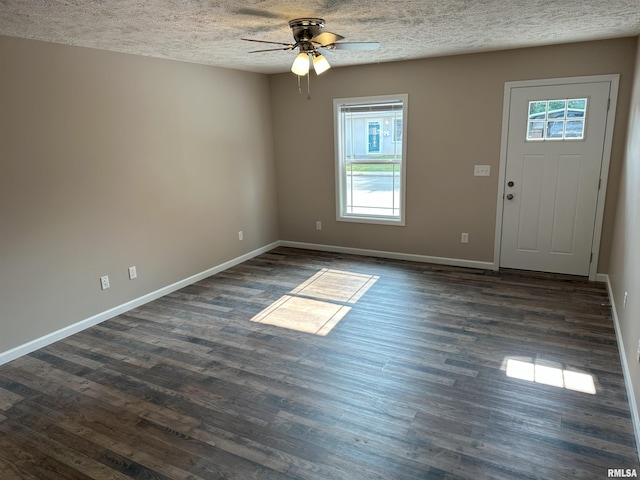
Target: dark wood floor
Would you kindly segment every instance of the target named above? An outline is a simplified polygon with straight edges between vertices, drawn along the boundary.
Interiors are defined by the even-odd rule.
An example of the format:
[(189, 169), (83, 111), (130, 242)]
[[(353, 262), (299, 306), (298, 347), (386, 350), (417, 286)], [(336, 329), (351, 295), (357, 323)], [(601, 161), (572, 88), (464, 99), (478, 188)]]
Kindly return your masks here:
[[(475, 270), (280, 248), (0, 367), (0, 479), (315, 479), (322, 480), (481, 479), (605, 479), (609, 468), (640, 468), (605, 286), (561, 276)], [(250, 321), (252, 317), (324, 268), (380, 276), (327, 336), (319, 336)], [(507, 362), (548, 367), (550, 372), (577, 372), (594, 381), (595, 394), (507, 376)]]

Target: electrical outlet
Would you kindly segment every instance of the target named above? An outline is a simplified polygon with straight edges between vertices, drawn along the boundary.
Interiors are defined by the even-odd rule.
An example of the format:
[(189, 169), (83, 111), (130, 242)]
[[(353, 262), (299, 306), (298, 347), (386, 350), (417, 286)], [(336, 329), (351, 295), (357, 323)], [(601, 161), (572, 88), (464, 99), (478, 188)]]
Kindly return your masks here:
[(625, 291), (624, 293), (623, 302), (623, 312), (626, 308), (628, 296), (628, 292)]
[(128, 268), (129, 279), (132, 280), (137, 278), (137, 274), (136, 267), (134, 266), (132, 266)]
[(469, 234), (465, 232), (461, 234), (461, 243), (469, 243)]
[(100, 277), (101, 290), (105, 290), (109, 288), (110, 288), (110, 284), (108, 275), (107, 275)]
[(244, 231), (238, 231), (238, 238), (241, 242), (242, 241), (244, 237), (243, 232)]
[(320, 221), (316, 221), (316, 230), (322, 230), (322, 222)]

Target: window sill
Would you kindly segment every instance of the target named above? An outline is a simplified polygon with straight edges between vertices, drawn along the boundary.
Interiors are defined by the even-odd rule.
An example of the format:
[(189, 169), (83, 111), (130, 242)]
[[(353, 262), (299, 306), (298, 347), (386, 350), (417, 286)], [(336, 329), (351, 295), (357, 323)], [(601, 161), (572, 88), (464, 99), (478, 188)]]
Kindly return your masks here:
[(390, 219), (378, 217), (362, 216), (352, 216), (344, 215), (342, 216), (337, 216), (336, 220), (340, 222), (356, 223), (371, 224), (404, 227), (405, 223), (404, 219)]

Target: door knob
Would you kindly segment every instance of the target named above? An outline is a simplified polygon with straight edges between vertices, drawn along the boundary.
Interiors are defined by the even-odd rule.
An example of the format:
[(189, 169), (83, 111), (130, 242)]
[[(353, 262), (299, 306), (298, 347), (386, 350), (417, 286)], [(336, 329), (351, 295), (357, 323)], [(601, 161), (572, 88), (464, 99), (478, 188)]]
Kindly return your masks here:
[(508, 200), (512, 200), (514, 197), (514, 195), (512, 194), (507, 194), (506, 197)]

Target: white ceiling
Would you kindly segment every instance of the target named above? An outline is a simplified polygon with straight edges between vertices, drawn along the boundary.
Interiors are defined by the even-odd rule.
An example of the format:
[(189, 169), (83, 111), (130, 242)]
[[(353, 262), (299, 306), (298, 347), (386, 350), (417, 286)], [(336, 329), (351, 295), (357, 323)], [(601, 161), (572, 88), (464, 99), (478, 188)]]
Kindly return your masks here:
[(304, 1), (278, 0), (0, 0), (0, 35), (5, 35), (197, 63), (264, 73), (287, 72), (296, 53), (288, 51), (248, 54), (250, 50), (270, 46), (241, 41), (245, 37), (281, 42), (293, 41), (287, 21), (301, 16), (325, 18), (325, 30), (345, 36), (345, 41), (380, 41), (381, 49), (371, 52), (336, 51), (328, 58), (333, 66), (396, 61), (454, 54), (640, 35), (640, 0), (313, 0)]

